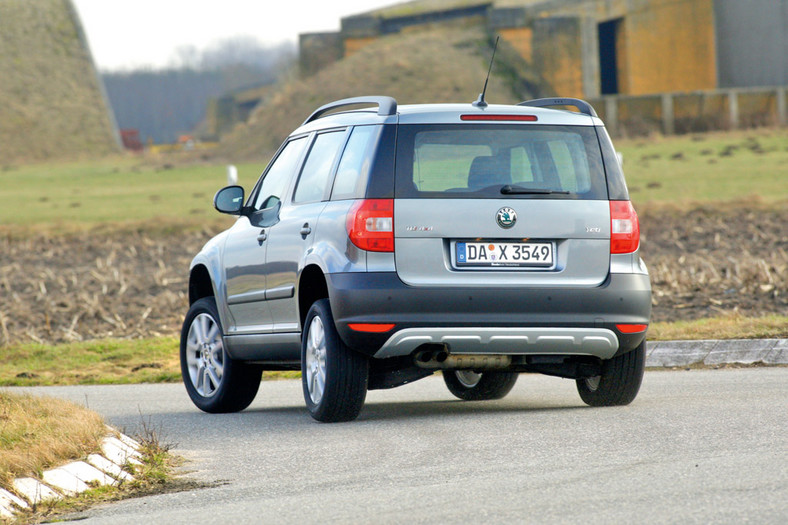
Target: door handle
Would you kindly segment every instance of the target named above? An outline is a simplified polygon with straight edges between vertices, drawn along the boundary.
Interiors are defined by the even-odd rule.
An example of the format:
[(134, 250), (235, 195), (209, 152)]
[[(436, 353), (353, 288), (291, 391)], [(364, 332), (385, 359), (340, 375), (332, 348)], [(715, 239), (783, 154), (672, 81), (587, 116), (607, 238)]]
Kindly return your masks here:
[(305, 223), (302, 227), (300, 231), (300, 234), (305, 237), (305, 236), (309, 235), (312, 231), (312, 230), (308, 223)]
[(256, 237), (259, 244), (260, 246), (267, 238), (267, 233), (264, 231), (266, 230), (261, 230), (261, 232)]

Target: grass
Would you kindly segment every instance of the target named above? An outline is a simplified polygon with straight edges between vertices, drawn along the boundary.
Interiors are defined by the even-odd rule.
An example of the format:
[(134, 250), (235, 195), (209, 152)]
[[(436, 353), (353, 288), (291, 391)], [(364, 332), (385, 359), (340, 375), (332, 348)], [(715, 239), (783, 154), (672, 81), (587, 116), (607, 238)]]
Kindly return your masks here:
[(654, 323), (649, 327), (648, 338), (652, 340), (690, 340), (713, 339), (748, 339), (771, 338), (788, 338), (788, 316), (774, 315), (769, 315), (761, 317), (745, 317), (735, 314), (731, 314), (726, 316), (701, 319), (693, 321), (681, 321), (666, 323)]
[(177, 339), (173, 337), (128, 340), (112, 339), (55, 345), (30, 344), (14, 345), (3, 347), (4, 365), (0, 374), (0, 386), (34, 386), (100, 384), (120, 384), (154, 382), (171, 382), (180, 380), (180, 370)]
[[(0, 386), (34, 386), (181, 382), (177, 340), (174, 336), (144, 339), (117, 339), (52, 345), (30, 344), (11, 345), (4, 348), (4, 365), (0, 372)], [(667, 323), (653, 323), (649, 329), (649, 340), (743, 339), (750, 338), (788, 338), (788, 316), (774, 315), (759, 317), (748, 317), (732, 314), (722, 317)], [(264, 379), (292, 379), (300, 377), (299, 371), (265, 372)]]
[[(215, 221), (221, 218), (213, 209), (212, 202), (214, 193), (226, 184), (226, 166), (218, 163), (211, 164), (197, 163), (174, 165), (168, 162), (158, 162), (130, 156), (117, 156), (89, 161), (76, 161), (53, 164), (34, 164), (5, 170), (0, 173), (3, 189), (0, 195), (0, 223), (6, 231), (34, 227), (57, 232), (95, 227), (99, 225), (173, 222), (198, 224), (205, 221)], [(242, 164), (237, 166), (239, 174), (239, 183), (249, 191), (257, 180), (264, 166), (259, 164)]]
[(686, 136), (655, 137), (646, 139), (619, 140), (614, 142), (624, 159), (624, 171), (634, 205), (667, 205), (677, 207), (707, 203), (725, 202), (746, 199), (770, 206), (779, 205), (784, 206), (788, 200), (788, 128), (776, 129), (764, 129)]
[(106, 427), (98, 414), (68, 402), (56, 399), (16, 394), (0, 390), (0, 485), (8, 487), (12, 479), (23, 476), (40, 476), (44, 470), (65, 460), (83, 457), (98, 450), (100, 441), (106, 434)]
[[(83, 459), (86, 455), (99, 451), (99, 442), (107, 433), (107, 428), (98, 414), (61, 400), (0, 392), (0, 407), (8, 417), (0, 428), (0, 487), (10, 489), (13, 478), (25, 476), (40, 478), (43, 471), (69, 461)], [(47, 500), (18, 513), (13, 523), (35, 523), (56, 521), (58, 516), (81, 511), (101, 503), (152, 494), (197, 488), (201, 485), (194, 482), (174, 479), (174, 470), (181, 462), (181, 458), (169, 454), (169, 445), (162, 442), (159, 430), (143, 420), (141, 435), (136, 437), (140, 445), (140, 464), (129, 464), (123, 467), (134, 475), (133, 480), (114, 485), (95, 486), (80, 494), (57, 500)]]
[[(53, 164), (34, 164), (3, 170), (0, 174), (3, 190), (0, 194), (0, 232), (9, 235), (20, 235), (31, 230), (55, 233), (91, 229), (109, 232), (124, 227), (141, 228), (145, 230), (185, 228), (219, 224), (228, 219), (214, 211), (211, 203), (214, 193), (226, 183), (226, 166), (216, 161), (172, 164), (166, 161), (129, 156), (118, 156), (89, 161), (76, 161)], [(748, 197), (750, 202), (763, 206), (785, 206), (788, 201), (788, 129), (769, 129), (704, 135), (616, 141), (624, 157), (624, 167), (632, 198), (637, 207), (663, 206), (682, 207), (726, 203)], [(238, 165), (240, 182), (249, 192), (263, 168), (262, 164), (248, 163)]]
[[(170, 382), (181, 382), (179, 354), (179, 342), (175, 336), (142, 339), (110, 339), (51, 345), (37, 344), (17, 344), (3, 347), (4, 365), (0, 370), (0, 386), (29, 386), (127, 384)], [(300, 377), (297, 372), (265, 372), (264, 379), (276, 379)]]

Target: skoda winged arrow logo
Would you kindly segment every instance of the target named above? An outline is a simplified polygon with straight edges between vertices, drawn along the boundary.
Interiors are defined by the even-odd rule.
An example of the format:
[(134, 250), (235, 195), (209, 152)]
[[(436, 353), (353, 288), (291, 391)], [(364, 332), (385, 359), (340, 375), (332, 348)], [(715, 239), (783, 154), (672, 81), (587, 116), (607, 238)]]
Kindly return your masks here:
[(517, 214), (513, 209), (508, 207), (503, 208), (499, 209), (496, 215), (496, 220), (499, 226), (505, 229), (512, 228), (516, 222), (517, 218)]

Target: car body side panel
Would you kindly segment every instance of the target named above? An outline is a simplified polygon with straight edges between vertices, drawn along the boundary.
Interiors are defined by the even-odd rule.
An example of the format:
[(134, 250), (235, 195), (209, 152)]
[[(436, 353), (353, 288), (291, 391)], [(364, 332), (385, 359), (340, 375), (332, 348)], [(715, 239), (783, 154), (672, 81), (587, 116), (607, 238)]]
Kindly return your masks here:
[(351, 243), (346, 231), (346, 218), (350, 207), (354, 204), (355, 200), (343, 200), (327, 202), (321, 212), (314, 232), (315, 244), (311, 247), (307, 264), (317, 264), (326, 273), (362, 272), (367, 271), (367, 252), (358, 248)]
[(210, 275), (212, 286), (220, 317), (220, 321), (225, 330), (230, 326), (236, 324), (227, 307), (226, 294), (226, 283), (224, 275), (223, 250), (229, 229), (209, 240), (200, 251), (193, 259), (190, 265), (190, 273), (196, 266), (201, 265), (205, 267)]

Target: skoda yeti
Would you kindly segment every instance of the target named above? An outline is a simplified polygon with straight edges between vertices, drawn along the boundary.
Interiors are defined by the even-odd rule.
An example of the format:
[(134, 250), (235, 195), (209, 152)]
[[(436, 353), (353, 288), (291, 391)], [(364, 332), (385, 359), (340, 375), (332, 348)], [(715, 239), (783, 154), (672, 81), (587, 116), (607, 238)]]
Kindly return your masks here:
[(354, 420), (361, 412), (367, 390), (397, 387), (440, 371), (450, 392), (462, 400), (500, 399), (510, 391), (520, 373), (529, 372), (575, 379), (581, 399), (592, 406), (629, 404), (638, 393), (644, 372), (646, 332), (652, 308), (648, 271), (639, 256), (639, 226), (611, 140), (591, 105), (576, 99), (538, 99), (514, 105), (444, 104), (398, 106), (393, 98), (378, 96), (341, 100), (319, 108), (286, 139), (248, 197), (239, 185), (218, 191), (213, 203), (220, 212), (239, 216), (232, 227), (210, 240), (190, 264), (189, 308), (182, 330), (180, 352), (183, 380), (194, 405), (210, 413), (245, 409), (257, 394), (263, 370), (301, 370), (304, 399), (313, 418), (325, 422)]

